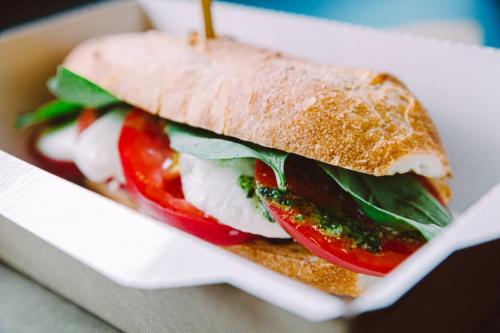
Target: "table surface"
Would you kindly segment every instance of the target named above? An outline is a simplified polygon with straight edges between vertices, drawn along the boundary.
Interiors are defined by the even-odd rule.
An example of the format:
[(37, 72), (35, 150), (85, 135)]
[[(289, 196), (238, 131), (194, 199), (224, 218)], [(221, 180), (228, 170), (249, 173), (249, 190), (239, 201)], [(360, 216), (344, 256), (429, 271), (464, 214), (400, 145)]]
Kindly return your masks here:
[[(120, 332), (115, 328), (109, 325), (82, 309), (9, 268), (0, 265), (0, 332), (94, 332), (99, 333), (104, 332), (109, 333)], [(6, 0), (2, 10), (0, 22), (0, 29), (5, 28), (23, 21), (30, 20), (65, 8), (92, 1), (86, 0), (43, 1), (25, 0)], [(326, 1), (321, 0), (316, 2), (318, 9), (316, 13), (309, 13), (316, 7), (312, 6), (305, 8), (297, 2), (292, 1), (284, 8), (280, 7), (279, 2), (273, 1), (267, 2), (268, 7), (324, 16), (324, 5)], [(496, 31), (486, 30), (486, 43), (493, 45), (500, 44), (500, 39), (490, 39), (496, 36)], [(247, 4), (252, 3), (265, 4), (258, 0), (231, 0), (233, 1)], [(489, 1), (490, 6), (495, 3), (500, 7), (499, 2)], [(448, 15), (450, 13), (451, 3), (449, 3), (447, 9)], [(489, 25), (489, 21), (483, 24), (483, 28)], [(346, 5), (346, 1), (337, 1), (342, 4)], [(340, 9), (333, 12), (338, 13)]]
[(20, 333), (45, 332), (57, 333), (76, 332), (114, 333), (121, 332), (73, 304), (7, 267), (0, 265), (0, 332)]

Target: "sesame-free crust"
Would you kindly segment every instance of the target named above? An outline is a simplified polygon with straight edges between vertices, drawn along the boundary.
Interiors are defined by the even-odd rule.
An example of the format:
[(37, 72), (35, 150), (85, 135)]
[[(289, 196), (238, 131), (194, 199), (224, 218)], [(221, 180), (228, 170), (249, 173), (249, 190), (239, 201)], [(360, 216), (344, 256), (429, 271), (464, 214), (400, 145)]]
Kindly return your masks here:
[(379, 176), (412, 171), (427, 177), (448, 177), (451, 172), (436, 128), (422, 105), (404, 85), (391, 75), (358, 69), (336, 67), (294, 58), (277, 52), (241, 44), (226, 38), (203, 41), (191, 38), (175, 38), (160, 32), (151, 31), (144, 33), (133, 33), (100, 37), (86, 41), (71, 52), (64, 63), (66, 67), (108, 90), (125, 102), (167, 119), (186, 124), (356, 171)]

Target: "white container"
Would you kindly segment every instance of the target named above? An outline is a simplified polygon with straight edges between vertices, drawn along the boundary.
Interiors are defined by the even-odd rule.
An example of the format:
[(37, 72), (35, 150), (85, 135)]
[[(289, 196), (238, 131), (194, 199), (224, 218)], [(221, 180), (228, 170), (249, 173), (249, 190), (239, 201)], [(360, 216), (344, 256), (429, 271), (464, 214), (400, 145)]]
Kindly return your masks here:
[[(390, 71), (405, 82), (428, 109), (439, 129), (456, 176), (451, 184), (455, 195), (452, 206), (457, 220), (394, 271), (355, 300), (328, 295), (162, 224), (69, 182), (47, 173), (15, 157), (30, 161), (26, 151), (26, 133), (17, 131), (11, 125), (16, 115), (32, 109), (48, 99), (45, 83), (70, 49), (88, 37), (118, 32), (143, 30), (153, 27), (175, 34), (185, 34), (198, 28), (200, 20), (197, 3), (183, 1), (143, 0), (138, 2), (110, 2), (67, 13), (3, 33), (0, 38), (0, 256), (6, 262), (120, 328), (130, 332), (191, 331), (330, 331), (334, 328), (362, 330), (365, 326), (382, 328), (389, 318), (414, 318), (415, 324), (433, 320), (432, 314), (417, 304), (454, 304), (458, 310), (436, 309), (436, 318), (444, 320), (466, 308), (471, 299), (481, 299), (469, 313), (479, 312), (475, 317), (445, 323), (462, 330), (474, 325), (499, 296), (495, 287), (500, 276), (498, 241), (464, 251), (448, 260), (413, 291), (400, 298), (455, 250), (500, 238), (500, 186), (494, 187), (500, 180), (500, 53), (492, 49), (455, 44), (298, 16), (220, 4), (214, 6), (215, 27), (219, 34), (229, 35), (240, 40), (320, 62)], [(364, 314), (351, 321), (340, 320), (374, 310), (379, 314)], [(379, 310), (397, 301), (396, 305), (386, 310)]]

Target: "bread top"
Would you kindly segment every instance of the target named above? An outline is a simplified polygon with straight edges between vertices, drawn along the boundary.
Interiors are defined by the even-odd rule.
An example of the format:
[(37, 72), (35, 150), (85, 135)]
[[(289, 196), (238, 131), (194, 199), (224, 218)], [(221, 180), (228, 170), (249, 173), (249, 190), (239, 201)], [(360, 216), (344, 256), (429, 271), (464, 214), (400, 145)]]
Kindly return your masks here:
[(226, 38), (202, 41), (191, 38), (175, 38), (160, 32), (151, 31), (144, 33), (132, 33), (95, 38), (85, 42), (72, 51), (64, 63), (66, 67), (106, 89), (122, 100), (163, 118), (277, 149), (348, 169), (378, 176), (412, 172), (428, 177), (446, 177), (452, 174), (436, 128), (424, 108), (405, 86), (391, 75), (362, 70), (315, 63), (283, 55), (277, 52), (241, 44)]

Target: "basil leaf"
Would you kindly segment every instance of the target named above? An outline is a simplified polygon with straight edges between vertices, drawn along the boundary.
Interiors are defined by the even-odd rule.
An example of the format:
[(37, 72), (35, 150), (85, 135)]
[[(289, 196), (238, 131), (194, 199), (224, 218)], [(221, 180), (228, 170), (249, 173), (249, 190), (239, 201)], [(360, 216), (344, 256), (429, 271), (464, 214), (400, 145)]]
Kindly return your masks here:
[(48, 87), (51, 92), (61, 100), (73, 103), (80, 104), (84, 106), (98, 108), (112, 104), (118, 103), (121, 101), (116, 97), (97, 85), (65, 68), (66, 67), (59, 66), (55, 77), (51, 78), (48, 83)]
[(48, 83), (48, 88), (58, 99), (47, 103), (32, 112), (21, 115), (16, 120), (15, 127), (22, 128), (50, 120), (67, 116), (77, 115), (75, 114), (84, 107), (93, 107), (98, 108), (118, 103), (120, 100), (99, 86), (61, 66), (59, 66), (55, 77), (51, 78)]
[(401, 174), (390, 176), (378, 177), (364, 174), (341, 168), (318, 163), (330, 177), (334, 179), (340, 187), (351, 195), (366, 215), (375, 221), (400, 230), (405, 230), (413, 228), (417, 230), (428, 240), (435, 236), (440, 230), (452, 221), (452, 217), (449, 211), (438, 202), (416, 178), (408, 174)]
[(244, 158), (255, 158), (260, 160), (269, 166), (275, 174), (278, 186), (281, 190), (285, 188), (285, 181), (284, 166), (288, 153), (264, 147), (258, 145), (219, 135), (203, 130), (171, 122), (170, 122), (167, 127), (171, 147), (180, 152), (191, 154), (201, 159), (221, 159)]
[(36, 124), (48, 121), (53, 119), (65, 117), (74, 116), (81, 110), (82, 105), (69, 102), (65, 102), (60, 100), (54, 100), (45, 104), (33, 111), (28, 113), (23, 114), (18, 117), (15, 122), (15, 127), (20, 128), (25, 128), (30, 126)]

